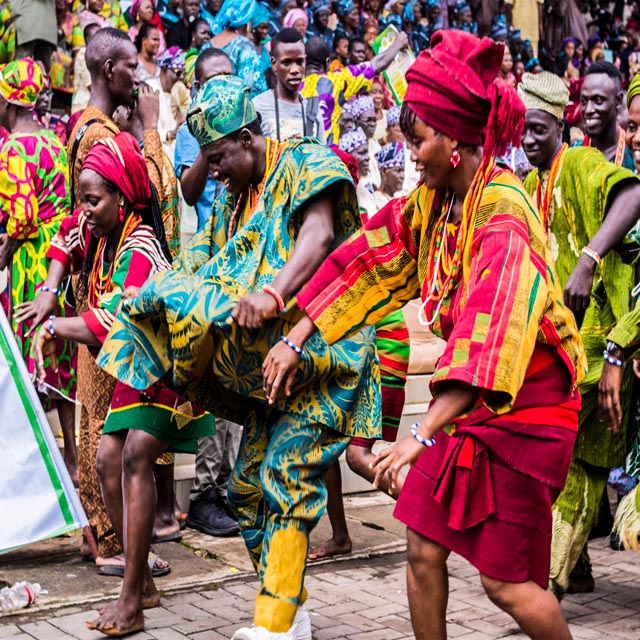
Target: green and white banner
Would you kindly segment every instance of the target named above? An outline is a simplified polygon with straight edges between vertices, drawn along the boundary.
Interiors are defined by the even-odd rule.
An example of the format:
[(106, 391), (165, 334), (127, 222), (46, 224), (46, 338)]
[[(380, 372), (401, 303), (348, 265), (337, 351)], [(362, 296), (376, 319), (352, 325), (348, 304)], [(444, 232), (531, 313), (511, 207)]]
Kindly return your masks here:
[(4, 312), (0, 306), (0, 553), (41, 540), (85, 527), (88, 523), (44, 412), (23, 360)]

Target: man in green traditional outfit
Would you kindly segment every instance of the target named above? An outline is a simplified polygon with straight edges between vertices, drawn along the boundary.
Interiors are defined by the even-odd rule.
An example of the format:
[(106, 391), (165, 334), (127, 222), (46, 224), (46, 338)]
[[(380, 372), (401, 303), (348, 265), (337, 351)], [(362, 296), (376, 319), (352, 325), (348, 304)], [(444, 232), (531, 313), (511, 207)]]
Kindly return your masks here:
[(305, 345), (300, 377), (276, 403), (268, 405), (263, 387), (262, 364), (271, 347), (282, 340), (294, 351), (299, 348), (284, 337), (301, 316), (293, 297), (332, 250), (360, 226), (354, 186), (347, 170), (331, 151), (307, 138), (295, 138), (282, 143), (263, 137), (247, 86), (233, 76), (212, 77), (199, 91), (187, 115), (189, 128), (198, 141), (213, 178), (226, 184), (227, 196), (215, 202), (212, 216), (162, 278), (151, 278), (136, 297), (124, 304), (99, 360), (102, 367), (135, 388), (147, 388), (150, 381), (165, 377), (195, 402), (216, 415), (244, 425), (243, 439), (227, 493), (260, 580), (253, 627), (236, 630), (235, 640), (311, 640), (311, 630), (303, 583), (309, 535), (326, 507), (325, 472), (345, 449), (351, 436), (380, 437), (380, 393), (374, 329), (368, 328), (330, 348), (320, 336)]
[[(603, 352), (607, 347), (606, 336), (620, 318), (630, 310), (630, 293), (634, 283), (634, 268), (623, 261), (620, 253), (610, 250), (619, 245), (640, 216), (640, 182), (633, 173), (608, 161), (600, 151), (587, 147), (569, 148), (562, 142), (563, 114), (569, 95), (561, 79), (550, 73), (524, 74), (518, 91), (527, 108), (522, 146), (534, 169), (525, 182), (525, 188), (534, 197), (548, 229), (550, 243), (560, 281), (565, 288), (565, 300), (576, 315), (588, 358), (588, 373), (580, 384), (583, 403), (579, 421), (579, 429), (566, 486), (554, 505), (554, 522), (550, 579), (552, 588), (559, 598), (569, 589), (569, 577), (586, 545), (590, 529), (597, 519), (600, 500), (611, 468), (621, 464), (625, 451), (624, 432), (608, 430), (598, 417), (597, 386), (602, 372)], [(586, 289), (591, 291), (588, 301), (583, 294)]]

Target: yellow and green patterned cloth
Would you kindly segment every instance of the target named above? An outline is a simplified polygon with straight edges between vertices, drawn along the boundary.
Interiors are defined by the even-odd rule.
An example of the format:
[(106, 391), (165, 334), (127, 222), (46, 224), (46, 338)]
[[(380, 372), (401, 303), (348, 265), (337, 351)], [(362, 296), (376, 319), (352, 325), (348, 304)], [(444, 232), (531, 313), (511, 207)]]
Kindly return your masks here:
[(11, 104), (32, 110), (43, 87), (45, 80), (41, 68), (38, 63), (28, 57), (8, 63), (0, 70), (0, 95)]
[[(112, 22), (113, 26), (124, 31), (127, 31), (128, 25), (122, 10), (120, 0), (110, 0), (104, 2), (103, 6), (99, 13), (100, 16)], [(72, 5), (72, 12), (79, 13), (84, 9), (85, 3), (83, 0), (73, 0)]]
[[(254, 403), (265, 404), (261, 367), (269, 350), (302, 316), (292, 301), (283, 315), (269, 322), (258, 332), (244, 330), (228, 322), (233, 307), (243, 295), (261, 292), (264, 285), (270, 284), (292, 255), (297, 234), (302, 224), (301, 208), (312, 198), (331, 186), (335, 200), (335, 247), (360, 227), (360, 221), (354, 187), (347, 169), (329, 149), (303, 137), (285, 142), (273, 171), (266, 178), (264, 190), (249, 220), (240, 220), (239, 231), (227, 242), (226, 233), (235, 203), (230, 196), (215, 203), (213, 215), (175, 262), (173, 271), (151, 277), (135, 299), (124, 303), (98, 359), (100, 366), (129, 386), (143, 390), (164, 376), (183, 395), (216, 415), (239, 423)], [(274, 408), (296, 416), (305, 423), (320, 423), (349, 436), (380, 437), (380, 402), (379, 367), (375, 352), (375, 332), (369, 327), (330, 347), (318, 333), (307, 342), (290, 398), (280, 395)]]
[(16, 39), (15, 28), (13, 24), (13, 18), (10, 1), (6, 0), (0, 0), (0, 63), (7, 63), (15, 58)]
[[(20, 242), (9, 266), (8, 295), (5, 308), (29, 372), (34, 373), (36, 366), (31, 347), (35, 333), (28, 333), (32, 328), (32, 319), (22, 323), (15, 322), (13, 309), (19, 304), (32, 301), (37, 295), (47, 276), (48, 262), (46, 255), (52, 239), (70, 210), (66, 151), (55, 134), (47, 129), (31, 133), (14, 133), (9, 135), (0, 149), (0, 221), (9, 237)], [(67, 396), (75, 396), (74, 344), (59, 339), (55, 358), (47, 358), (45, 362), (46, 382)], [(69, 315), (72, 311), (64, 302), (64, 297), (60, 295), (60, 305), (55, 315)]]

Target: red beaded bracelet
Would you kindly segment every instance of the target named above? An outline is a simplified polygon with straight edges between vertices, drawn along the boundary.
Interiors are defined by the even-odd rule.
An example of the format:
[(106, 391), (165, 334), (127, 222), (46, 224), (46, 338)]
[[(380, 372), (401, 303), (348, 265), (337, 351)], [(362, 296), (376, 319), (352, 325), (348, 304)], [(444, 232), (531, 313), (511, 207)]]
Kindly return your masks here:
[(276, 301), (278, 305), (278, 309), (281, 314), (285, 308), (285, 304), (283, 299), (279, 292), (276, 289), (269, 285), (265, 285), (262, 289), (263, 293), (271, 295)]

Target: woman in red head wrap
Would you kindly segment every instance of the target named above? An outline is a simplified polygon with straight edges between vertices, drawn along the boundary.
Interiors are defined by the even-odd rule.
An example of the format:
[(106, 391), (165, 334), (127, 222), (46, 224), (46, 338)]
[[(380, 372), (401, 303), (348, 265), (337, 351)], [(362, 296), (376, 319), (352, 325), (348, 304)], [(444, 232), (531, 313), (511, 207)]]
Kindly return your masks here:
[[(365, 325), (372, 325), (417, 296), (423, 299), (419, 320), (447, 341), (430, 385), (433, 399), (428, 412), (407, 434), (373, 461), (374, 485), (395, 492), (403, 466), (411, 464), (394, 515), (407, 525), (409, 601), (415, 638), (445, 639), (448, 588), (446, 560), (451, 550), (463, 555), (479, 570), (488, 598), (513, 616), (529, 637), (546, 640), (571, 638), (555, 596), (548, 590), (553, 501), (564, 485), (576, 431), (580, 398), (574, 386), (584, 371), (584, 353), (573, 317), (562, 303), (544, 226), (518, 178), (494, 161), (509, 144), (519, 143), (525, 110), (514, 90), (496, 79), (503, 59), (503, 46), (456, 30), (433, 35), (431, 49), (422, 53), (407, 74), (408, 86), (400, 122), (422, 180), (400, 212), (391, 202), (366, 223), (364, 230), (335, 250), (296, 298), (306, 315), (286, 337), (300, 348), (317, 329), (330, 344)], [(297, 353), (284, 344), (273, 347), (263, 366), (267, 398), (273, 401), (281, 385), (288, 391), (299, 362)]]
[[(63, 222), (48, 251), (50, 266), (45, 285), (52, 291), (59, 288), (62, 277), (69, 272), (79, 272), (79, 312), (76, 318), (55, 318), (44, 293), (22, 314), (43, 323), (36, 340), (35, 351), (39, 377), (43, 374), (42, 363), (55, 347), (55, 337), (88, 345), (90, 353), (96, 357), (108, 334), (123, 296), (131, 296), (153, 273), (170, 268), (170, 258), (157, 196), (150, 180), (144, 158), (135, 139), (127, 132), (96, 142), (85, 158), (78, 182), (81, 208)], [(154, 461), (167, 450), (196, 453), (198, 438), (212, 434), (212, 418), (160, 383), (140, 393), (106, 375), (94, 380), (96, 398), (107, 397), (110, 403), (96, 459), (89, 461), (98, 471), (104, 501), (113, 527), (125, 550), (125, 566), (99, 564), (99, 573), (125, 576), (120, 599), (115, 607), (108, 608), (100, 619), (89, 626), (111, 635), (121, 635), (142, 629), (144, 622), (141, 609), (159, 605), (159, 595), (151, 577), (169, 573), (168, 564), (148, 554), (155, 512)]]

